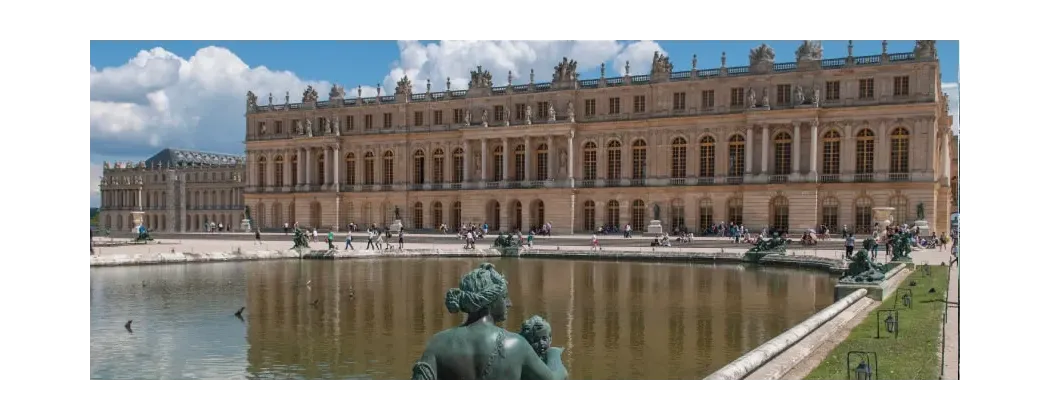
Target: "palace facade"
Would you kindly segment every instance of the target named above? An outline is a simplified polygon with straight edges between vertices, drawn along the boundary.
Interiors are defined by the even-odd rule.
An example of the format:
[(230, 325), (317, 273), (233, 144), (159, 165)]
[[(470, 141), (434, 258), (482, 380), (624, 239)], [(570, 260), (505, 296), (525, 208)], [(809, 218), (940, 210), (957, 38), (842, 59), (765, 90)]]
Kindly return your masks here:
[(721, 68), (696, 69), (675, 71), (668, 57), (654, 53), (650, 74), (630, 75), (630, 62), (623, 77), (606, 77), (603, 64), (599, 79), (579, 80), (575, 61), (562, 59), (549, 82), (537, 83), (531, 73), (527, 84), (493, 86), (493, 75), (478, 67), (466, 90), (432, 89), (429, 80), (422, 94), (404, 77), (392, 95), (346, 99), (343, 87), (333, 86), (327, 101), (320, 101), (316, 90), (308, 86), (299, 103), (274, 104), (272, 93), (266, 105), (249, 91), (246, 118), (247, 185), (244, 199), (262, 228), (276, 228), (286, 222), (337, 229), (350, 223), (389, 225), (397, 208), (406, 229), (431, 229), (442, 224), (486, 223), (498, 230), (534, 227), (549, 221), (557, 232), (585, 232), (601, 225), (631, 225), (640, 232), (657, 216), (666, 232), (679, 226), (696, 232), (713, 223), (734, 221), (756, 229), (768, 225), (794, 232), (817, 227), (870, 229), (873, 207), (894, 207), (895, 221), (913, 223), (920, 202), (933, 231), (947, 230), (950, 209), (951, 121), (942, 91), (935, 41), (917, 41), (913, 51), (881, 54), (854, 58), (851, 45), (845, 57), (825, 59), (820, 42), (806, 41), (795, 52), (795, 61), (776, 63), (774, 50), (764, 44), (751, 50), (747, 66), (727, 67), (724, 53)]
[(100, 182), (101, 204), (99, 223), (103, 228), (119, 231), (132, 231), (137, 225), (137, 219), (148, 229), (161, 232), (203, 231), (206, 223), (232, 225), (237, 229), (244, 215), (243, 195), (245, 164), (243, 156), (174, 149), (161, 150), (147, 161), (103, 163), (103, 174)]

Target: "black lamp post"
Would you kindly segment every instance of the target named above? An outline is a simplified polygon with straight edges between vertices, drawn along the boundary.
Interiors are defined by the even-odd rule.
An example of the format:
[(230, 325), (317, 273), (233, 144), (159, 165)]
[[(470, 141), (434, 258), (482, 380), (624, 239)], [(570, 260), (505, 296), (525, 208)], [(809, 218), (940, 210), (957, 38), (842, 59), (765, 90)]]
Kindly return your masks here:
[[(898, 338), (899, 332), (899, 323), (900, 317), (898, 309), (889, 309), (887, 310), (878, 310), (876, 318), (876, 338), (881, 338), (881, 332), (884, 325), (887, 332), (893, 335), (893, 338)], [(883, 313), (888, 315), (883, 319)]]
[(890, 314), (889, 314), (885, 320), (884, 320), (887, 332), (893, 333), (896, 329), (897, 320), (894, 318), (892, 313)]
[[(868, 380), (877, 379), (878, 365), (877, 355), (875, 352), (859, 351), (851, 351), (847, 353), (846, 368), (846, 380)], [(855, 366), (852, 364), (856, 362)]]
[(902, 304), (901, 306), (911, 309), (912, 307), (912, 288), (901, 288), (896, 293), (895, 297), (894, 310), (899, 306), (898, 303)]

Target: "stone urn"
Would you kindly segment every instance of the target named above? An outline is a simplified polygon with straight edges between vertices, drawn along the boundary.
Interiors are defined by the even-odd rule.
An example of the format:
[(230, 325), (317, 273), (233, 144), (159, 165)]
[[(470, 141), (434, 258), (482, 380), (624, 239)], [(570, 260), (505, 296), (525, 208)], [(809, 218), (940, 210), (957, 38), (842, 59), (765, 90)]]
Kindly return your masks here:
[(881, 236), (893, 222), (893, 215), (894, 207), (872, 207), (873, 222), (876, 226), (876, 231)]

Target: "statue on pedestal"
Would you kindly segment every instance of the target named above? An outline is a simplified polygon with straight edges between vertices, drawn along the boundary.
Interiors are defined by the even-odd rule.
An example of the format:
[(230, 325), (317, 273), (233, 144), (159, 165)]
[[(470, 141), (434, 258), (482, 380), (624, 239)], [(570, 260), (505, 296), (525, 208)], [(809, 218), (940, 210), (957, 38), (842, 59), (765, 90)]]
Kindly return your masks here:
[[(565, 379), (568, 375), (560, 361), (562, 349), (549, 346), (549, 335), (544, 327), (545, 321), (530, 319), (522, 328), (535, 342), (530, 342), (527, 338), (499, 327), (497, 323), (506, 321), (506, 310), (509, 305), (507, 280), (489, 263), (482, 263), (480, 267), (466, 274), (460, 281), (459, 287), (450, 289), (446, 294), (445, 304), (450, 313), (466, 312), (467, 318), (463, 324), (437, 333), (429, 341), (422, 355), (412, 368), (412, 379), (484, 379), (507, 380), (530, 379)], [(542, 350), (545, 357), (536, 354)]]
[(871, 260), (868, 249), (861, 249), (856, 252), (849, 263), (847, 270), (839, 281), (855, 282), (859, 283), (863, 282), (872, 283), (879, 282), (885, 279), (885, 274), (880, 265)]
[(395, 220), (400, 220), (400, 211), (398, 206), (395, 206), (394, 211), (394, 216)]
[(925, 220), (925, 218), (924, 203), (921, 202), (917, 204), (917, 220)]

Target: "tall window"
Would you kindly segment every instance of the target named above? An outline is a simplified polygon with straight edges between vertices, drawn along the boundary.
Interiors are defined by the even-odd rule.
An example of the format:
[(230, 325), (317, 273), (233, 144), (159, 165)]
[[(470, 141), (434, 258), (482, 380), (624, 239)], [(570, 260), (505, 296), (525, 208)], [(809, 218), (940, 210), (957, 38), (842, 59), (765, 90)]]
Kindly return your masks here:
[(620, 207), (618, 201), (612, 200), (607, 203), (606, 208), (606, 224), (608, 225), (620, 227)]
[(284, 160), (283, 156), (278, 155), (275, 159), (274, 164), (274, 185), (277, 187), (283, 187), (284, 183), (283, 181), (284, 175)]
[(505, 117), (506, 117), (505, 112), (506, 114), (505, 109), (503, 105), (496, 105), (494, 108), (494, 120), (497, 121), (504, 121)]
[(856, 174), (870, 174), (874, 172), (874, 155), (875, 139), (874, 132), (870, 129), (865, 128), (859, 131), (856, 138)]
[[(453, 183), (462, 183), (464, 179), (464, 152), (462, 148), (458, 148), (454, 150), (453, 159)], [(454, 227), (458, 228), (458, 224)]]
[(632, 230), (640, 230), (643, 225), (644, 227), (646, 213), (646, 209), (644, 201), (640, 200), (635, 200), (632, 202), (631, 213), (631, 218)]
[(839, 202), (835, 197), (827, 196), (822, 200), (821, 207), (821, 224), (836, 232), (839, 224)]
[(547, 180), (551, 178), (549, 172), (549, 152), (547, 144), (540, 144), (537, 149), (536, 172), (536, 178), (539, 180)]
[(672, 161), (671, 176), (673, 178), (686, 178), (687, 145), (685, 139), (680, 138), (676, 138), (672, 141), (671, 154)]
[(370, 151), (366, 153), (364, 159), (364, 185), (375, 185), (375, 158), (374, 153)]
[(779, 84), (776, 88), (776, 103), (779, 105), (786, 105), (791, 104), (791, 84)]
[(733, 107), (744, 106), (744, 88), (740, 87), (731, 89), (731, 106)]
[(415, 202), (413, 206), (413, 215), (412, 219), (414, 229), (422, 229), (424, 225), (423, 224), (423, 204), (420, 202)]
[(646, 175), (646, 141), (639, 139), (632, 144), (632, 179), (645, 179)]
[(432, 183), (443, 183), (445, 179), (444, 177), (445, 161), (445, 155), (443, 149), (438, 149), (433, 152), (433, 159), (432, 168), (433, 176)]
[(908, 130), (902, 127), (898, 127), (893, 130), (891, 134), (890, 173), (907, 173), (909, 165), (909, 134)]
[(836, 101), (840, 99), (840, 81), (827, 81), (825, 89), (825, 101)]
[(267, 161), (265, 157), (259, 157), (257, 166), (258, 170), (258, 178), (256, 182), (259, 187), (267, 187), (266, 166)]
[(583, 148), (583, 170), (584, 180), (592, 180), (596, 179), (597, 153), (597, 146), (592, 142), (587, 142)]
[(549, 112), (550, 102), (542, 101), (537, 103), (538, 110), (537, 114), (540, 119), (545, 119), (549, 118)]
[(638, 113), (644, 113), (646, 110), (646, 100), (645, 96), (641, 95), (636, 95), (633, 99), (633, 112)]
[(524, 181), (526, 173), (525, 160), (525, 146), (522, 144), (520, 144), (515, 147), (514, 161), (515, 165), (515, 181)]
[(451, 224), (450, 224), (452, 229), (457, 230), (463, 225), (462, 220), (462, 207), (461, 202), (457, 201), (452, 204)]
[(393, 152), (388, 150), (389, 151), (384, 152), (383, 161), (383, 183), (387, 185), (393, 184), (393, 179), (394, 157)]
[(492, 181), (501, 181), (503, 178), (504, 169), (503, 166), (503, 156), (504, 152), (502, 146), (497, 146), (495, 149), (493, 159), (494, 157), (494, 163), (493, 168), (494, 172)]
[(909, 203), (907, 197), (898, 193), (890, 198), (888, 201), (888, 207), (892, 207), (894, 209), (892, 214), (894, 218), (893, 223), (896, 224), (904, 224), (906, 223), (911, 224), (912, 220), (908, 220)]
[(424, 125), (424, 115), (422, 111), (415, 111), (414, 114), (414, 126), (418, 127)]
[(673, 95), (673, 110), (685, 110), (686, 106), (685, 105), (685, 92), (675, 92)]
[(425, 183), (425, 154), (422, 150), (418, 150), (414, 152), (413, 159), (413, 183), (417, 184), (421, 184)]
[(386, 129), (392, 128), (392, 113), (384, 113), (383, 116), (383, 128)]
[(518, 103), (520, 104), (515, 104), (515, 119), (520, 121), (525, 119), (526, 109), (527, 109), (527, 105), (523, 103)]
[(686, 228), (685, 219), (685, 207), (683, 201), (680, 199), (673, 199), (670, 207), (671, 225), (672, 230), (677, 229), (682, 229)]
[(441, 202), (434, 202), (432, 206), (432, 227), (437, 230), (443, 222), (443, 207)]
[(855, 217), (853, 230), (858, 233), (870, 234), (874, 223), (872, 210), (873, 206), (873, 203), (871, 199), (867, 197), (859, 197), (855, 203)]
[(715, 167), (715, 141), (713, 137), (709, 136), (705, 136), (701, 138), (699, 146), (699, 171), (698, 176), (704, 178), (714, 177)]
[(298, 155), (293, 154), (290, 160), (291, 180), (291, 185), (298, 185)]
[(365, 125), (364, 129), (367, 130), (371, 130), (373, 127), (373, 116), (371, 115), (365, 115)]
[(713, 225), (714, 225), (713, 210), (713, 204), (711, 200), (707, 198), (701, 200), (699, 205), (698, 220), (698, 229), (705, 229)]
[(894, 76), (894, 96), (909, 96), (909, 76)]
[(318, 153), (316, 159), (316, 185), (321, 185), (325, 184), (325, 160), (327, 154), (324, 149), (321, 149), (321, 153)]
[(782, 195), (778, 195), (771, 200), (770, 205), (771, 224), (775, 230), (784, 233), (788, 232), (789, 226), (789, 212), (788, 199)]
[(347, 116), (346, 117), (346, 130), (350, 131), (354, 129), (354, 117), (350, 115), (349, 115)]
[(595, 221), (595, 204), (592, 200), (588, 200), (584, 202), (583, 210), (583, 214), (584, 230), (591, 232), (593, 232), (596, 230)]
[(743, 201), (741, 197), (731, 197), (727, 202), (727, 221), (736, 225), (741, 225), (743, 221)]
[(346, 155), (345, 160), (345, 183), (351, 185), (356, 184), (356, 161), (354, 153), (351, 152)]
[(282, 134), (283, 132), (283, 121), (276, 121), (275, 124), (275, 134)]
[(453, 123), (456, 124), (460, 124), (464, 123), (465, 117), (464, 113), (465, 115), (464, 109), (454, 109), (454, 116)]
[(701, 108), (705, 110), (710, 110), (714, 108), (715, 102), (715, 90), (706, 90), (702, 91), (701, 98)]
[(435, 125), (443, 125), (443, 111), (441, 110), (437, 110), (433, 111), (433, 119), (432, 124)]
[(743, 136), (736, 133), (735, 135), (731, 136), (728, 142), (728, 176), (733, 177), (743, 177), (745, 166), (745, 140)]
[(607, 149), (607, 174), (606, 178), (612, 180), (617, 180), (622, 178), (621, 161), (621, 143), (616, 140), (608, 142)]
[(832, 130), (825, 133), (823, 140), (823, 157), (822, 174), (840, 174), (840, 161), (841, 135), (836, 130)]
[(866, 78), (859, 81), (859, 90), (858, 95), (860, 99), (874, 99), (874, 78)]
[(775, 157), (774, 173), (778, 175), (785, 175), (791, 173), (792, 147), (792, 140), (791, 135), (786, 132), (780, 132), (774, 137)]
[(584, 105), (584, 116), (592, 116), (596, 114), (596, 99), (586, 99)]
[(611, 115), (620, 114), (620, 98), (616, 97), (614, 98), (609, 98), (609, 114)]

